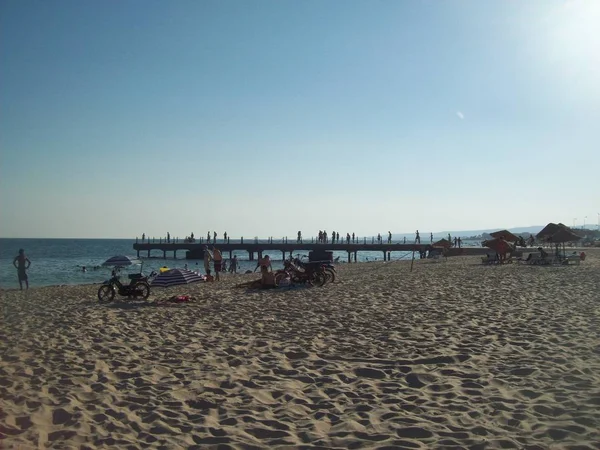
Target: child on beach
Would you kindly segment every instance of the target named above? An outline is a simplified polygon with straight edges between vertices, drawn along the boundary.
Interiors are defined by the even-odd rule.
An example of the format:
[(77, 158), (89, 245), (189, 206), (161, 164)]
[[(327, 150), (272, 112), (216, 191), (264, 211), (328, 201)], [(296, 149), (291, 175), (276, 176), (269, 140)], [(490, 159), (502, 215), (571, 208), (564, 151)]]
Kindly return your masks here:
[(31, 266), (31, 262), (24, 253), (24, 249), (19, 249), (19, 254), (14, 258), (13, 263), (18, 272), (18, 279), (21, 291), (23, 288), (22, 284), (24, 280), (27, 289), (29, 288), (28, 281), (28, 277), (26, 271)]

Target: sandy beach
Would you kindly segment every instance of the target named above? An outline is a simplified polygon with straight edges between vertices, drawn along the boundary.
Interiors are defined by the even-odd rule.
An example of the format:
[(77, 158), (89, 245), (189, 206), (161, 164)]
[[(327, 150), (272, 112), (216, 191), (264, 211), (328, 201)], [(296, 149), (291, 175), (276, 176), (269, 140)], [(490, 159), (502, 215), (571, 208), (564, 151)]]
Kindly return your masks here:
[(581, 266), (549, 267), (512, 265), (482, 266), (478, 257), (451, 258), (444, 262), (417, 260), (411, 274), (409, 262), (342, 264), (336, 282), (323, 287), (251, 291), (234, 286), (257, 275), (228, 276), (221, 282), (154, 290), (151, 299), (186, 293), (194, 297), (193, 303), (156, 305), (118, 301), (108, 305), (97, 304), (95, 285), (56, 287), (1, 292), (2, 323), (0, 327), (0, 447), (9, 449), (50, 448), (78, 449), (89, 448), (356, 448), (589, 449), (600, 448), (600, 250), (590, 250)]

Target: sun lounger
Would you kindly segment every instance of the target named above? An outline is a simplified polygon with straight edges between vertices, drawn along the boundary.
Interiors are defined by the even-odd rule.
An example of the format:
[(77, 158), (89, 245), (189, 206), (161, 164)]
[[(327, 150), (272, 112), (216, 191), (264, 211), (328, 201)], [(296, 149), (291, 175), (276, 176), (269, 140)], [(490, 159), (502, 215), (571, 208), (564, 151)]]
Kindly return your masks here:
[(568, 255), (565, 261), (570, 265), (571, 264), (578, 265), (581, 263), (581, 259), (580, 255)]

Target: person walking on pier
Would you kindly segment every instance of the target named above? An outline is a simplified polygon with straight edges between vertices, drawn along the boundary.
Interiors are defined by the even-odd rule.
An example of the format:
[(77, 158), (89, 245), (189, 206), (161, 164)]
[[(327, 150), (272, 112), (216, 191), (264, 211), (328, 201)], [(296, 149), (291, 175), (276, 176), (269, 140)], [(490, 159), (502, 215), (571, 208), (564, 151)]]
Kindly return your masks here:
[(302, 235), (301, 231), (298, 231), (297, 236), (297, 243), (302, 243)]
[(171, 233), (167, 232), (167, 243), (170, 243), (170, 234)]
[(324, 243), (328, 243), (328, 235), (325, 229), (323, 232), (323, 241)]
[(433, 243), (433, 233), (430, 233), (430, 243)]
[(355, 241), (355, 234), (353, 231), (352, 236), (352, 242), (354, 245)]
[(217, 242), (217, 232), (215, 231), (213, 231), (213, 244), (216, 244)]
[(391, 244), (392, 240), (392, 235), (391, 231), (388, 231), (388, 238), (387, 243), (390, 244)]
[(207, 244), (210, 244), (211, 239), (211, 235), (209, 230), (207, 233)]
[(421, 242), (420, 235), (418, 230), (416, 230), (416, 232), (415, 243), (416, 243), (420, 244)]
[(228, 239), (227, 234), (227, 232), (224, 232), (224, 243), (226, 244)]

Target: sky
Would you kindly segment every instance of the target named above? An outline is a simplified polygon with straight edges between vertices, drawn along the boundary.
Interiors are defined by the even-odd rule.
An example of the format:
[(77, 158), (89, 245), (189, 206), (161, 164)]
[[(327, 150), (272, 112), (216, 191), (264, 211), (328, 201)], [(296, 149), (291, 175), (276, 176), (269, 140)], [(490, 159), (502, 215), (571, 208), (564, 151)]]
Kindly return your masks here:
[(0, 237), (88, 237), (181, 236), (227, 231), (230, 236), (293, 236), (301, 229), (306, 237), (322, 230), (367, 234), (503, 228), (561, 222), (571, 226), (600, 222), (600, 2), (596, 0), (493, 1), (309, 0), (192, 0), (56, 1), (5, 0), (0, 3)]

